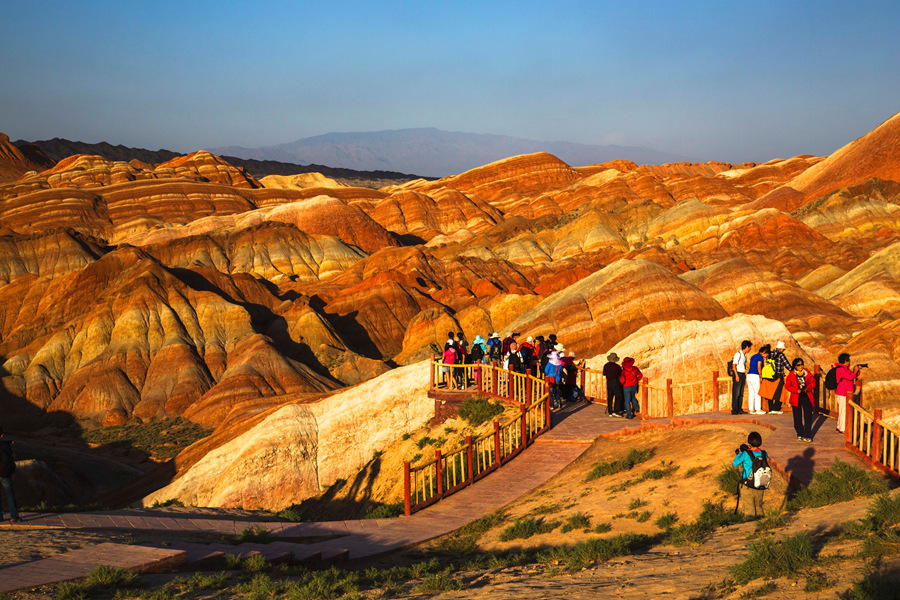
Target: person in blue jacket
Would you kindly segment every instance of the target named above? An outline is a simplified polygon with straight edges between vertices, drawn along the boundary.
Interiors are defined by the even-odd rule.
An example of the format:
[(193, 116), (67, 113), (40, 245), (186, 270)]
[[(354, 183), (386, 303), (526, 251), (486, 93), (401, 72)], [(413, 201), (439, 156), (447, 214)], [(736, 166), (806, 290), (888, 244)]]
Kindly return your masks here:
[(748, 435), (747, 444), (742, 444), (736, 451), (736, 455), (733, 461), (733, 466), (740, 467), (742, 480), (739, 489), (738, 506), (744, 514), (759, 517), (764, 516), (763, 499), (765, 489), (757, 489), (752, 486), (753, 456), (760, 457), (764, 455), (764, 451), (760, 449), (762, 441), (761, 436), (758, 432), (753, 431)]

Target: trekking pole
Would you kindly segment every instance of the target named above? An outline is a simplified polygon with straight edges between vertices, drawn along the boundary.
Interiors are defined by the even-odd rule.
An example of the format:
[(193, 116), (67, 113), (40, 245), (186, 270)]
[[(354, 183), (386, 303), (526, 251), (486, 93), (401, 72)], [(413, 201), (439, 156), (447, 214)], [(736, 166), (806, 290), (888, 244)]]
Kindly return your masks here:
[(737, 498), (736, 504), (735, 508), (734, 513), (737, 516), (740, 503), (740, 496), (742, 481), (738, 481)]

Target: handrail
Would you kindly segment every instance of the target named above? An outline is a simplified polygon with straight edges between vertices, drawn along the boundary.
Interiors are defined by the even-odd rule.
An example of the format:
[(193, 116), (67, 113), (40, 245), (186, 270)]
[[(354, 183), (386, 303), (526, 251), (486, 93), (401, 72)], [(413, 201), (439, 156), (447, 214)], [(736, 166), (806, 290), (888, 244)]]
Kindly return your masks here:
[(448, 377), (453, 377), (459, 372), (467, 385), (471, 380), (474, 386), (473, 390), (519, 406), (519, 414), (502, 424), (495, 420), (493, 432), (474, 439), (466, 435), (466, 444), (444, 455), (438, 448), (432, 461), (414, 467), (404, 461), (404, 510), (407, 515), (426, 507), (482, 478), (515, 457), (551, 426), (548, 388), (543, 380), (532, 375), (511, 372), (494, 364), (477, 364), (447, 365), (433, 359), (431, 368), (432, 386), (436, 387), (442, 367), (450, 367)]

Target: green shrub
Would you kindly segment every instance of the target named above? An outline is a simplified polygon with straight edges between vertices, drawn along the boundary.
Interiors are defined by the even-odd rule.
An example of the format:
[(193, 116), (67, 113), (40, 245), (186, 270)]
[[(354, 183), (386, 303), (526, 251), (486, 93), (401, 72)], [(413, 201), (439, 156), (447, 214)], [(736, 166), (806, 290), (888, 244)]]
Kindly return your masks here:
[(811, 571), (807, 576), (804, 588), (804, 592), (817, 592), (833, 585), (833, 583), (827, 578), (825, 574), (820, 571)]
[(433, 573), (428, 575), (423, 578), (422, 582), (415, 587), (415, 593), (434, 594), (449, 591), (463, 590), (464, 586), (462, 581), (455, 579), (451, 577), (451, 569), (448, 568), (438, 573)]
[(502, 531), (499, 537), (500, 541), (510, 541), (514, 539), (526, 539), (539, 534), (549, 533), (561, 524), (559, 521), (554, 521), (546, 522), (541, 519), (527, 518), (519, 518), (511, 525)]
[(458, 414), (460, 418), (465, 420), (473, 427), (477, 427), (498, 415), (502, 414), (504, 410), (502, 405), (498, 402), (494, 402), (480, 395), (475, 395), (465, 400), (460, 407)]
[(115, 568), (105, 565), (98, 565), (80, 582), (67, 582), (60, 584), (54, 597), (57, 600), (79, 600), (118, 588), (132, 588), (144, 585), (143, 581), (137, 574), (122, 568)]
[(673, 474), (679, 469), (679, 465), (674, 465), (671, 461), (667, 464), (662, 460), (659, 468), (649, 469), (642, 473), (641, 476), (637, 478), (636, 482), (641, 482), (651, 480), (658, 480)]
[(900, 587), (900, 578), (896, 571), (884, 571), (875, 566), (870, 566), (860, 581), (855, 582), (854, 586), (842, 596), (846, 600), (896, 600), (898, 587)]
[(625, 457), (611, 461), (602, 461), (594, 464), (591, 470), (586, 477), (585, 482), (591, 481), (600, 477), (606, 476), (630, 470), (636, 465), (646, 461), (653, 457), (654, 453), (654, 449), (641, 449), (631, 448)]
[(716, 481), (720, 490), (729, 496), (736, 498), (738, 493), (740, 484), (742, 480), (741, 473), (734, 467), (726, 464), (716, 477)]
[(261, 525), (256, 527), (248, 527), (235, 537), (235, 544), (248, 543), (252, 543), (265, 544), (273, 542), (277, 539), (271, 531), (264, 526)]
[(694, 543), (703, 543), (716, 528), (743, 522), (743, 517), (726, 508), (723, 503), (713, 503), (708, 501), (703, 503), (703, 510), (695, 521), (673, 527), (667, 534), (668, 540), (675, 545), (684, 545)]
[(668, 512), (659, 517), (655, 522), (655, 524), (659, 529), (667, 530), (673, 527), (679, 518), (676, 513), (672, 512)]
[(752, 543), (749, 548), (749, 555), (743, 562), (728, 569), (729, 573), (738, 585), (742, 585), (759, 578), (776, 578), (793, 574), (812, 564), (814, 560), (812, 540), (808, 534), (800, 533), (795, 535), (786, 537), (780, 541), (776, 541), (770, 538), (763, 538)]
[(632, 498), (628, 505), (628, 510), (634, 510), (641, 507), (646, 506), (650, 503), (649, 502), (640, 498)]
[(404, 511), (404, 502), (399, 502), (390, 504), (378, 503), (367, 511), (362, 517), (364, 519), (378, 519), (399, 517)]
[(800, 490), (788, 504), (789, 509), (794, 510), (811, 507), (818, 507), (851, 500), (858, 497), (870, 496), (883, 493), (888, 490), (887, 483), (877, 474), (843, 462), (836, 457), (832, 466), (815, 474), (809, 486)]
[(581, 513), (577, 513), (577, 514), (570, 516), (561, 529), (561, 533), (567, 533), (576, 529), (588, 529), (590, 526), (590, 517)]
[(593, 532), (599, 534), (606, 533), (612, 530), (612, 526), (611, 523), (605, 522), (603, 523), (599, 523), (594, 527)]
[(651, 517), (653, 512), (649, 511), (643, 511), (635, 517), (638, 523), (639, 522), (644, 522), (648, 521)]
[(627, 534), (604, 538), (593, 538), (570, 547), (562, 547), (557, 549), (547, 557), (565, 561), (570, 573), (599, 562), (604, 562), (616, 557), (630, 555), (639, 550), (646, 549), (652, 545), (653, 539), (646, 535)]

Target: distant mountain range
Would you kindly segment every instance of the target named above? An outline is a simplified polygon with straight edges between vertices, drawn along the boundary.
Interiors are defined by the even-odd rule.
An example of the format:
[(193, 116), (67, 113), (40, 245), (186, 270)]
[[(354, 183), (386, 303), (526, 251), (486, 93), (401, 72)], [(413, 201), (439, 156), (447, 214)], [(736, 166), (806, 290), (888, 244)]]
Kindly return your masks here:
[[(49, 164), (40, 163), (46, 168), (67, 157), (79, 154), (97, 155), (112, 161), (130, 161), (135, 159), (150, 164), (157, 164), (169, 161), (184, 154), (164, 149), (152, 150), (110, 144), (106, 142), (88, 143), (57, 138), (30, 142), (23, 140), (18, 140), (12, 143), (27, 156), (49, 160)], [(319, 164), (300, 164), (270, 160), (258, 160), (220, 154), (215, 152), (232, 165), (242, 168), (255, 177), (260, 178), (270, 175), (293, 175), (302, 173), (317, 172), (346, 184), (377, 188), (400, 183), (421, 177), (417, 175), (381, 170), (357, 170), (345, 168), (335, 168)]]
[(594, 164), (620, 159), (630, 160), (640, 164), (659, 164), (692, 160), (690, 158), (640, 147), (589, 145), (566, 142), (545, 142), (499, 135), (447, 132), (432, 127), (373, 132), (333, 133), (301, 139), (291, 143), (255, 148), (231, 146), (208, 149), (216, 154), (259, 160), (269, 160), (292, 163), (316, 163), (358, 170), (386, 170), (440, 177), (460, 173), (507, 157), (538, 152), (549, 152), (572, 166)]

